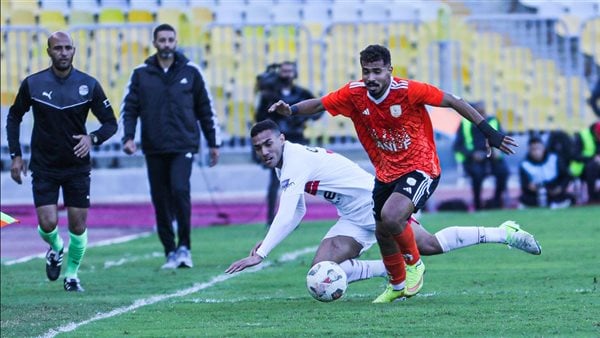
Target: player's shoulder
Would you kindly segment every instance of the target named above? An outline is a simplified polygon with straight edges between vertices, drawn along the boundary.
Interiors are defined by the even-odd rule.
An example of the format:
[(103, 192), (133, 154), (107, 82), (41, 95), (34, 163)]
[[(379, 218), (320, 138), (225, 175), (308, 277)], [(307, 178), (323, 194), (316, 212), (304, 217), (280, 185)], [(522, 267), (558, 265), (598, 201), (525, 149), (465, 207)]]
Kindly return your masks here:
[(34, 82), (42, 80), (48, 78), (52, 78), (51, 68), (47, 68), (34, 73), (33, 73), (29, 75), (24, 78), (24, 81), (30, 82)]
[(407, 90), (411, 81), (411, 80), (401, 78), (397, 77), (393, 77), (391, 81), (390, 88), (392, 90)]
[(365, 81), (359, 80), (357, 81), (352, 81), (348, 83), (346, 85), (349, 91), (353, 93), (360, 92), (366, 92), (366, 86), (364, 82)]

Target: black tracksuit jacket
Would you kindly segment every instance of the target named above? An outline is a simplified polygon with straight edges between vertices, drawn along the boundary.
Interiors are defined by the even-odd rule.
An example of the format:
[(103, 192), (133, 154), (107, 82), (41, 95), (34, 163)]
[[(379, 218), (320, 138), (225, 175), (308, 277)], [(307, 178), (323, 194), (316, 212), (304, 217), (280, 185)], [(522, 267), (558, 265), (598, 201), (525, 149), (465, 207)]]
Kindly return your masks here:
[(138, 116), (141, 121), (141, 137), (142, 149), (145, 154), (182, 153), (197, 153), (199, 149), (200, 133), (198, 120), (210, 148), (217, 147), (221, 144), (219, 128), (207, 86), (203, 78), (199, 67), (190, 61), (182, 53), (176, 53), (174, 62), (165, 73), (159, 64), (156, 55), (151, 56), (141, 65), (134, 69), (127, 87), (122, 108), (122, 120), (124, 131), (123, 141), (134, 139)]

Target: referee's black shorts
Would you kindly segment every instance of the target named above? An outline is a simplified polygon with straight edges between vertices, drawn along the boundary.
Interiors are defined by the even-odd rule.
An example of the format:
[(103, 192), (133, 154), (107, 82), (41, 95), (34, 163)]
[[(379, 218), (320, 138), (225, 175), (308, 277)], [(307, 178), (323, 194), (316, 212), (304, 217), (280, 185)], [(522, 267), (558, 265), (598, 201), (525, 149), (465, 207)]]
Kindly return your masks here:
[(58, 204), (59, 191), (62, 187), (64, 205), (67, 207), (86, 208), (90, 208), (90, 172), (76, 173), (48, 173), (39, 171), (32, 174), (32, 188), (35, 207)]

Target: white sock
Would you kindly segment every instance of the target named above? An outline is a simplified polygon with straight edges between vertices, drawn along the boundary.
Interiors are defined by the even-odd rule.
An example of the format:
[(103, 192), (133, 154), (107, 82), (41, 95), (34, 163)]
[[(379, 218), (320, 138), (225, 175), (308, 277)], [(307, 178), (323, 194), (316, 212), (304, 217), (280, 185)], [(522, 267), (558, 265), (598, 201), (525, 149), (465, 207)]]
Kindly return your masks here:
[(444, 252), (448, 252), (457, 249), (482, 243), (506, 243), (506, 230), (498, 227), (460, 227), (456, 226), (445, 228), (436, 233), (434, 233)]
[(362, 260), (350, 259), (345, 261), (344, 261), (339, 264), (345, 272), (347, 276), (347, 282), (349, 283), (360, 280), (367, 279), (374, 277), (387, 277), (387, 272), (382, 260)]
[(400, 284), (392, 284), (392, 289), (396, 291), (399, 291), (405, 288), (405, 282), (401, 282)]

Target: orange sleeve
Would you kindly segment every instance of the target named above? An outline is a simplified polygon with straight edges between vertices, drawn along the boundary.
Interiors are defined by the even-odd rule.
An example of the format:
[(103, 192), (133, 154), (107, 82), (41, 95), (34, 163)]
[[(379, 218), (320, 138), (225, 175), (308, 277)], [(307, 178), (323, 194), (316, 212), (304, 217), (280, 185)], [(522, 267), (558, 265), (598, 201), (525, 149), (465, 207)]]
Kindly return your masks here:
[(408, 90), (408, 97), (410, 102), (414, 105), (423, 104), (435, 106), (439, 106), (441, 104), (444, 94), (444, 92), (432, 85), (426, 83), (415, 81), (409, 81)]
[(322, 103), (325, 108), (332, 116), (341, 115), (349, 117), (352, 115), (352, 111), (354, 110), (354, 106), (351, 101), (351, 96), (350, 92), (349, 83), (343, 87), (326, 95), (321, 98)]

